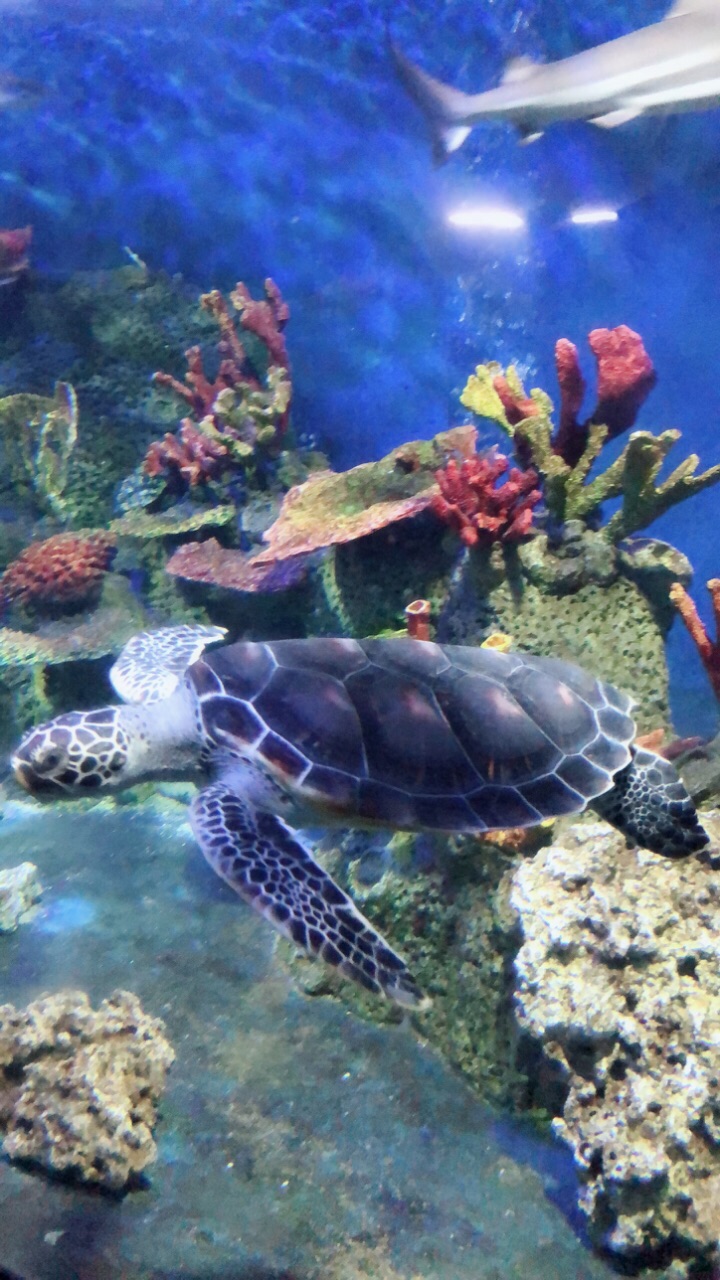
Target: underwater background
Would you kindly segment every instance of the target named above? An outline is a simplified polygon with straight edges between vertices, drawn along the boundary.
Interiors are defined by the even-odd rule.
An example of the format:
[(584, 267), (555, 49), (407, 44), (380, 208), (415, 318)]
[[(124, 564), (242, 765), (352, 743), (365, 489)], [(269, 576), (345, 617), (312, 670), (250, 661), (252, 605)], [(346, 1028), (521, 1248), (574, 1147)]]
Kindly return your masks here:
[[(559, 59), (659, 19), (668, 7), (653, 0), (459, 0), (385, 3), (186, 0), (1, 0), (2, 70), (36, 84), (29, 103), (0, 113), (0, 228), (33, 228), (28, 263), (0, 292), (0, 551), (5, 572), (30, 542), (99, 528), (84, 548), (88, 598), (56, 598), (38, 623), (23, 568), (3, 619), (1, 741), (5, 749), (38, 717), (105, 699), (108, 662), (135, 630), (173, 620), (213, 622), (244, 636), (397, 632), (412, 596), (428, 596), (440, 620), (437, 638), (460, 643), (511, 630), (520, 644), (602, 664), (639, 698), (641, 732), (664, 728), (682, 756), (693, 795), (710, 809), (720, 793), (717, 749), (692, 753), (717, 734), (719, 710), (695, 643), (667, 604), (667, 585), (635, 588), (646, 535), (673, 544), (693, 566), (692, 596), (711, 635), (715, 618), (705, 582), (720, 573), (719, 488), (710, 486), (655, 518), (622, 565), (596, 560), (594, 536), (621, 508), (617, 497), (586, 513), (584, 577), (556, 599), (545, 566), (522, 562), (540, 602), (517, 632), (497, 559), (474, 577), (451, 534), (414, 503), (423, 480), (475, 448), (462, 432), (413, 453), (405, 447), (473, 421), (480, 446), (511, 451), (504, 425), (459, 400), (476, 366), (495, 361), (559, 403), (554, 344), (563, 337), (576, 344), (591, 411), (597, 373), (586, 335), (625, 326), (640, 336), (658, 379), (631, 428), (683, 434), (663, 474), (697, 452), (701, 471), (719, 465), (720, 247), (720, 112), (645, 119), (609, 131), (559, 123), (526, 147), (507, 124), (480, 125), (444, 168), (433, 167), (425, 122), (397, 82), (385, 36), (438, 78), (472, 92), (497, 84), (510, 58)], [(217, 882), (195, 849), (185, 815), (189, 789), (180, 784), (60, 811), (5, 796), (0, 830), (0, 867), (38, 866), (0, 885), (0, 1005), (27, 1006), (44, 992), (83, 991), (95, 1009), (120, 987), (142, 1002), (101, 1014), (133, 1052), (138, 1025), (153, 1050), (139, 1093), (144, 1133), (135, 1182), (90, 1165), (89, 1189), (58, 1163), (6, 1145), (0, 1166), (0, 1275), (15, 1280), (417, 1280), (608, 1279), (616, 1274), (718, 1280), (720, 1107), (716, 1080), (720, 993), (717, 816), (706, 821), (715, 852), (689, 870), (625, 848), (598, 829), (485, 848), (346, 836), (327, 853), (335, 874), (412, 962), (436, 1008), (409, 1024), (314, 976)], [(348, 546), (314, 531), (261, 586), (224, 560), (166, 575), (166, 561), (212, 536), (222, 551), (257, 553), (287, 491), (327, 464), (338, 473), (396, 451), (359, 489), (360, 512), (385, 496), (383, 468), (403, 474), (395, 499), (419, 520), (358, 522)], [(182, 481), (167, 439), (188, 409), (177, 399), (188, 347), (199, 345), (210, 380), (217, 372), (227, 312), (250, 353), (253, 436), (238, 441), (232, 480)], [(104, 1031), (74, 1002), (33, 1010), (28, 1027), (0, 1017), (0, 1128), (21, 1072), (70, 1030), (102, 1058)], [(276, 310), (267, 332), (290, 352), (292, 407), (251, 322), (246, 340), (240, 304), (197, 304), (212, 289), (227, 299), (238, 281)], [(448, 214), (480, 200), (518, 209), (526, 226), (511, 235), (459, 229)], [(619, 1092), (633, 1057), (642, 1064), (646, 1125), (637, 1162), (635, 1113)], [(596, 203), (618, 210), (616, 223), (577, 227), (572, 210)], [(667, 1191), (654, 1153), (677, 1140), (681, 1172)], [(28, 423), (41, 440), (31, 460), (12, 453)], [(316, 525), (345, 519), (323, 494), (313, 516)], [(602, 469), (620, 457), (628, 439), (620, 430), (602, 452)], [(597, 1119), (603, 1172), (582, 1145)], [(677, 1114), (656, 1118), (677, 1085)], [(604, 991), (616, 994), (623, 1012), (608, 1013)], [(690, 589), (689, 566), (666, 560)], [(553, 996), (540, 1008), (537, 973)]]

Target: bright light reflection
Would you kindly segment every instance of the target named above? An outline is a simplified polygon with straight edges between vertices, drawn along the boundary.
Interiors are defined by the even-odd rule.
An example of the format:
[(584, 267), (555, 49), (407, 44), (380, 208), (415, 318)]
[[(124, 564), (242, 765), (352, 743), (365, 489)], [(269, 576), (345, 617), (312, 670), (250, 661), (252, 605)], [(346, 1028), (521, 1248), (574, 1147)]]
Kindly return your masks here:
[(519, 214), (509, 209), (493, 206), (471, 206), (457, 209), (448, 214), (447, 220), (451, 225), (464, 229), (479, 230), (517, 231), (525, 228), (525, 219)]
[(575, 210), (571, 215), (570, 220), (574, 225), (594, 225), (617, 222), (618, 218), (618, 212), (614, 209), (607, 207), (589, 207)]

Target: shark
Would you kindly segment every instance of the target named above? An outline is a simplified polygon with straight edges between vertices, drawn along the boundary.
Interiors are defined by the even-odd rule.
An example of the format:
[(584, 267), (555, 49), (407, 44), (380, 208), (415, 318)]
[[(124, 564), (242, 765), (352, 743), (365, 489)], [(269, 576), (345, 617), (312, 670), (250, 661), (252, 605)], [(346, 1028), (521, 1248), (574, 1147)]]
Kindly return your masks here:
[(511, 61), (499, 86), (476, 94), (466, 93), (436, 79), (410, 60), (389, 37), (389, 49), (402, 84), (423, 112), (430, 127), (435, 161), (441, 163), (460, 147), (476, 124), (490, 120), (514, 123), (525, 142), (539, 138), (547, 126), (560, 121), (588, 121), (605, 128), (617, 127), (643, 115), (705, 110), (720, 105), (720, 0), (678, 0), (662, 20), (564, 59), (544, 64), (521, 58)]

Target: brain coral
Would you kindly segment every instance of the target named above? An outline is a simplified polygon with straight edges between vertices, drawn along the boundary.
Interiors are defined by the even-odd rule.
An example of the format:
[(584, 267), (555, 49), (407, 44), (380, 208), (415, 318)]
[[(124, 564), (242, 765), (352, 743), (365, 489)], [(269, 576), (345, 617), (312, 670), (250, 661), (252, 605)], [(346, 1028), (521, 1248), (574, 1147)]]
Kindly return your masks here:
[(97, 595), (104, 573), (109, 567), (114, 551), (114, 535), (99, 531), (90, 533), (63, 533), (29, 545), (8, 568), (0, 580), (0, 591), (5, 602), (18, 602), (39, 610), (61, 606), (85, 604)]

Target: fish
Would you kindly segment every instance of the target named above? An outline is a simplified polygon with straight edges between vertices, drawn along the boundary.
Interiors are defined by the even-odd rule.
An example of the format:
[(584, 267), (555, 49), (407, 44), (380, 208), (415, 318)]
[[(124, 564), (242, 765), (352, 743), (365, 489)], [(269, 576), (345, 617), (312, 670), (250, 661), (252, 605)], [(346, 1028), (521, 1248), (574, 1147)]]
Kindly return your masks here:
[(442, 163), (463, 144), (475, 125), (488, 120), (514, 123), (525, 142), (539, 138), (547, 126), (560, 121), (585, 121), (611, 129), (643, 115), (705, 110), (720, 105), (720, 0), (678, 0), (662, 20), (564, 59), (542, 65), (522, 57), (511, 62), (499, 87), (470, 95), (434, 78), (409, 59), (388, 35), (389, 51), (400, 79), (407, 92), (424, 113), (430, 128), (435, 162)]

